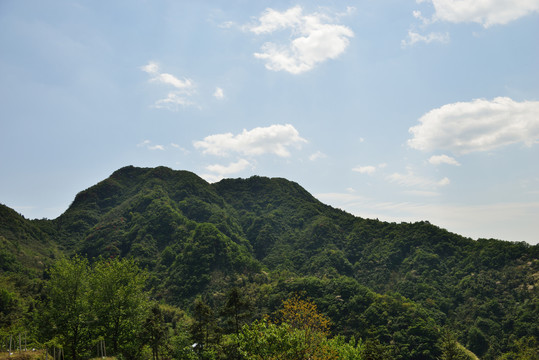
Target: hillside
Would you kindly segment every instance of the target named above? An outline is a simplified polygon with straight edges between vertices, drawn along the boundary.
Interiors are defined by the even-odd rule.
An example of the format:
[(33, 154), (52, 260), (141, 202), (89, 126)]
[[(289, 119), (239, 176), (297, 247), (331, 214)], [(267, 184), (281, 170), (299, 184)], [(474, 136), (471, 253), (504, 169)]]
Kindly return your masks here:
[(12, 326), (24, 317), (18, 314), (40, 294), (40, 287), (27, 284), (43, 281), (43, 272), (58, 256), (80, 254), (88, 258), (134, 258), (149, 274), (148, 288), (156, 300), (188, 310), (192, 309), (193, 301), (200, 295), (214, 308), (223, 303), (225, 295), (232, 287), (240, 287), (252, 300), (255, 310), (252, 319), (274, 311), (283, 300), (296, 293), (314, 301), (320, 310), (332, 320), (334, 333), (374, 340), (391, 349), (393, 357), (429, 359), (439, 357), (442, 329), (450, 329), (462, 344), (482, 358), (493, 359), (516, 349), (517, 340), (524, 339), (533, 347), (539, 343), (539, 246), (488, 239), (470, 240), (426, 222), (396, 224), (360, 218), (321, 203), (298, 184), (279, 178), (226, 179), (211, 185), (193, 173), (165, 168), (145, 168), (125, 167), (115, 172), (107, 179), (79, 193), (65, 213), (53, 220), (27, 220), (6, 206), (0, 206), (0, 262), (1, 280), (18, 305), (9, 309), (4, 305), (0, 327)]

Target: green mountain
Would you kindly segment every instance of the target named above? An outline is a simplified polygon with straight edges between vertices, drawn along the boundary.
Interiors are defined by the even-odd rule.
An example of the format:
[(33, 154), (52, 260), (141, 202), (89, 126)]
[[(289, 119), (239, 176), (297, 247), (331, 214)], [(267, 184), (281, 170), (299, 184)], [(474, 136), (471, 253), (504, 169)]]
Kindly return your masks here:
[[(223, 302), (226, 292), (233, 287), (241, 287), (256, 307), (254, 318), (273, 311), (287, 298), (296, 293), (313, 300), (332, 321), (334, 333), (375, 341), (392, 349), (393, 358), (433, 359), (440, 356), (441, 329), (450, 329), (462, 344), (482, 358), (493, 359), (513, 350), (524, 338), (531, 347), (539, 345), (539, 246), (488, 239), (472, 240), (447, 231), (427, 222), (397, 224), (360, 218), (321, 203), (298, 184), (279, 178), (252, 177), (248, 179), (226, 179), (211, 185), (193, 173), (165, 168), (136, 168), (131, 166), (120, 169), (103, 181), (79, 193), (65, 213), (53, 220), (28, 220), (0, 204), (0, 278), (12, 299), (18, 299), (18, 312), (30, 301), (24, 297), (39, 296), (39, 286), (29, 286), (46, 278), (43, 271), (58, 257), (80, 254), (88, 258), (133, 258), (150, 273), (149, 287), (154, 297), (164, 303), (190, 309), (196, 296), (203, 296), (213, 307)], [(11, 316), (5, 300), (0, 327), (9, 325), (23, 317)]]

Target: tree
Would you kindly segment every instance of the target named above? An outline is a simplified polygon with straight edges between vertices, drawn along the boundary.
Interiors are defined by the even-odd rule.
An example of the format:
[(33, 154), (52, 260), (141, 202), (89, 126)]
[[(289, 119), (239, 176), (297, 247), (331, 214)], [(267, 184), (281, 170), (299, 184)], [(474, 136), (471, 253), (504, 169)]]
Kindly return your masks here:
[(195, 343), (194, 348), (199, 354), (203, 354), (207, 347), (211, 347), (211, 345), (217, 342), (217, 331), (216, 321), (213, 310), (200, 297), (197, 297), (194, 302), (193, 313), (194, 321), (191, 327), (191, 336)]
[(266, 319), (256, 321), (249, 325), (244, 325), (240, 333), (235, 336), (239, 351), (243, 358), (249, 360), (355, 360), (363, 359), (362, 351), (363, 347), (362, 342), (356, 343), (353, 338), (347, 343), (343, 337), (327, 338), (323, 333), (316, 331), (311, 331), (310, 336), (305, 336), (309, 330), (295, 328), (286, 323), (276, 324)]
[(471, 359), (466, 352), (458, 343), (453, 334), (449, 333), (451, 332), (447, 330), (443, 333), (441, 348), (441, 355), (440, 360), (466, 360)]
[(162, 312), (158, 304), (155, 303), (151, 308), (146, 319), (144, 324), (143, 335), (145, 342), (149, 345), (152, 350), (152, 360), (159, 360), (159, 348), (164, 345), (166, 338), (166, 328)]
[(61, 344), (73, 360), (77, 360), (85, 351), (89, 342), (89, 330), (88, 325), (89, 315), (88, 292), (88, 283), (89, 269), (87, 260), (77, 256), (71, 259), (60, 259), (49, 271), (50, 279), (46, 286), (47, 302), (42, 315), (45, 324), (49, 324), (45, 330), (48, 340), (54, 339)]
[(326, 336), (329, 334), (330, 319), (324, 315), (318, 312), (316, 304), (312, 302), (300, 299), (299, 295), (294, 295), (294, 296), (284, 301), (282, 309), (279, 309), (280, 321), (289, 325), (294, 328), (311, 332), (318, 332)]
[(236, 334), (238, 334), (241, 328), (242, 322), (243, 321), (250, 316), (251, 310), (251, 304), (249, 300), (243, 295), (238, 287), (233, 287), (228, 293), (226, 298), (226, 302), (221, 311), (221, 315), (225, 316), (226, 319), (225, 324)]
[(278, 313), (279, 318), (277, 324), (267, 319), (256, 321), (249, 326), (244, 326), (236, 338), (240, 352), (246, 359), (288, 359), (293, 360), (322, 359), (329, 360), (333, 359), (350, 358), (348, 355), (354, 353), (355, 344), (344, 346), (344, 341), (337, 339), (333, 341), (328, 339), (330, 319), (318, 312), (316, 304), (300, 299), (297, 295), (282, 302), (283, 306)]
[(479, 356), (482, 356), (488, 350), (489, 344), (487, 339), (483, 332), (475, 326), (473, 326), (468, 333), (468, 347), (471, 351)]
[(138, 336), (142, 331), (142, 326), (146, 317), (148, 306), (148, 296), (144, 290), (145, 283), (147, 276), (136, 264), (133, 259), (116, 259), (96, 261), (90, 281), (91, 289), (90, 298), (92, 312), (95, 317), (94, 326), (98, 335), (103, 336), (107, 344), (111, 345), (113, 354), (122, 354), (127, 357), (136, 357), (142, 346)]

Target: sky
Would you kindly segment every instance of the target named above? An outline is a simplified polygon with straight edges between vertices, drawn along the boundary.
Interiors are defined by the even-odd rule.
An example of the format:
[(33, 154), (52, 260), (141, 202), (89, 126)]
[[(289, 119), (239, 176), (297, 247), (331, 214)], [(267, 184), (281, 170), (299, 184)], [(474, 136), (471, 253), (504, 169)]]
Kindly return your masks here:
[(134, 0), (126, 1), (0, 0), (0, 201), (28, 218), (56, 218), (68, 208), (77, 193), (105, 179), (117, 169), (129, 165), (144, 167), (164, 166), (194, 172), (211, 183), (224, 178), (245, 178), (255, 175), (285, 178), (298, 183), (322, 202), (361, 217), (394, 222), (426, 221), (467, 237), (539, 243), (539, 0), (481, 0), (240, 1)]

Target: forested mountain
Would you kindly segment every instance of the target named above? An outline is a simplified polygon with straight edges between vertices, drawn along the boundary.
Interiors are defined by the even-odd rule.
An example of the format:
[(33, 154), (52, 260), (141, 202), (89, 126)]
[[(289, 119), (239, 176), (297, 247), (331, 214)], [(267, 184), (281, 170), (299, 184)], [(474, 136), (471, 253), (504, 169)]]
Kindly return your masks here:
[[(0, 326), (6, 333), (17, 327), (30, 327), (37, 298), (47, 298), (46, 289), (51, 267), (57, 259), (77, 254), (90, 261), (133, 258), (147, 273), (146, 289), (159, 304), (185, 310), (190, 321), (196, 324), (197, 300), (216, 310), (226, 306), (235, 288), (250, 302), (248, 314), (241, 319), (244, 325), (278, 310), (283, 302), (297, 295), (317, 305), (317, 309), (331, 320), (330, 333), (360, 340), (372, 358), (433, 359), (446, 355), (447, 333), (482, 359), (514, 358), (539, 351), (539, 246), (488, 239), (472, 240), (447, 231), (427, 222), (397, 224), (360, 218), (323, 204), (297, 184), (281, 178), (226, 179), (211, 185), (193, 173), (165, 168), (145, 168), (125, 167), (115, 172), (107, 179), (78, 194), (66, 212), (55, 220), (27, 220), (9, 208), (0, 205), (0, 282), (3, 286), (0, 298)], [(214, 333), (227, 334), (225, 316), (216, 311)], [(207, 349), (223, 347), (223, 340), (207, 337)], [(43, 342), (46, 335), (36, 330), (36, 339)]]

